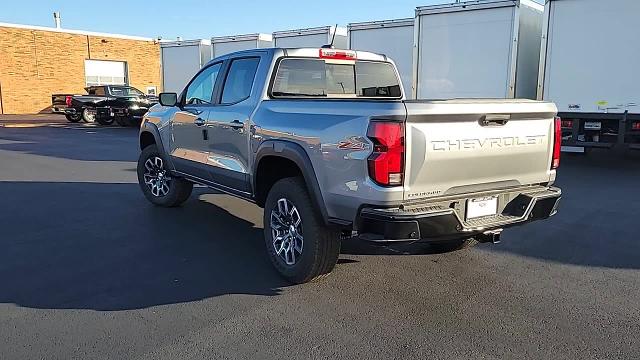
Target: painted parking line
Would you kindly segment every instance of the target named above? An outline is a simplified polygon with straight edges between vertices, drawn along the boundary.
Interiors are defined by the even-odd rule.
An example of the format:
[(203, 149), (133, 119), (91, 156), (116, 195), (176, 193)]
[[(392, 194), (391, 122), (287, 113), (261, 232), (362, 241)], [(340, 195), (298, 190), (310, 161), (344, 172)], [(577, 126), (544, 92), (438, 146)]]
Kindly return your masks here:
[(130, 127), (110, 127), (98, 125), (89, 124), (77, 125), (72, 124), (50, 123), (43, 123), (39, 122), (37, 123), (0, 123), (0, 127), (9, 128), (33, 128), (48, 127), (65, 129), (80, 130), (106, 130), (113, 129), (111, 130), (122, 129), (130, 129)]
[(11, 128), (29, 128), (42, 127), (46, 127), (54, 124), (44, 123), (16, 123), (10, 124), (12, 123), (8, 124), (0, 124), (0, 127)]

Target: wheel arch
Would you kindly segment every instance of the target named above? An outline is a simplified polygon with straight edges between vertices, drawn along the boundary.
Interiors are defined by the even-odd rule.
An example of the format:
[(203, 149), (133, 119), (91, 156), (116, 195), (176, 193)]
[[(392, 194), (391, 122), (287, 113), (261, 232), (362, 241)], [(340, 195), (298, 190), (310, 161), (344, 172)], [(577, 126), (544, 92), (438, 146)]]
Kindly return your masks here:
[(145, 148), (150, 145), (156, 145), (159, 151), (165, 158), (168, 163), (169, 168), (173, 170), (175, 168), (171, 160), (171, 158), (167, 153), (162, 141), (159, 130), (156, 125), (147, 121), (143, 121), (140, 128), (139, 137), (139, 147), (141, 151)]
[[(329, 224), (329, 218), (327, 210), (313, 166), (309, 157), (305, 150), (299, 145), (290, 141), (278, 140), (267, 140), (260, 145), (256, 153), (251, 184), (256, 203), (263, 208), (269, 190), (277, 180), (297, 174), (301, 175), (306, 185), (314, 205), (319, 210), (325, 224)], [(282, 165), (287, 164), (294, 165), (298, 169), (283, 168), (279, 168), (277, 174), (269, 173), (265, 173), (267, 164), (278, 164)], [(264, 179), (267, 175), (267, 183), (260, 184), (260, 178)]]

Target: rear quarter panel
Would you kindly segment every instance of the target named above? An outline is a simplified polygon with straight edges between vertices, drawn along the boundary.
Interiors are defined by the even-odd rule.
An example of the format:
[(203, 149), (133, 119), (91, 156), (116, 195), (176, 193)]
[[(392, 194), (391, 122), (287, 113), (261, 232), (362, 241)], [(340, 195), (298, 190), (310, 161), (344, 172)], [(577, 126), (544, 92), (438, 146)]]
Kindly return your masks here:
[(329, 216), (353, 221), (357, 208), (363, 203), (384, 205), (401, 201), (403, 196), (403, 187), (387, 188), (378, 186), (369, 179), (368, 174), (367, 159), (372, 150), (372, 143), (366, 136), (368, 124), (372, 117), (404, 119), (407, 111), (401, 101), (356, 101), (334, 100), (273, 99), (262, 101), (253, 118), (254, 133), (252, 134), (251, 147), (254, 154), (262, 142), (269, 140), (289, 141), (299, 145), (307, 152), (313, 166)]

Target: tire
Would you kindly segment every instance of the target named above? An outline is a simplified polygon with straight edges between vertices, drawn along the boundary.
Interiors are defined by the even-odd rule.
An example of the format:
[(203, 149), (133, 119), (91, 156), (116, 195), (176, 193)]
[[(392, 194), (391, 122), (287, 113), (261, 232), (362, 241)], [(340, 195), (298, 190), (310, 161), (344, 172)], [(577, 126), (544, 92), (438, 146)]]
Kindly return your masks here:
[(107, 118), (97, 118), (96, 116), (96, 121), (101, 125), (105, 126), (109, 126), (113, 124), (114, 120), (114, 118), (113, 117)]
[(91, 123), (95, 122), (95, 118), (96, 118), (95, 114), (95, 110), (93, 110), (89, 108), (84, 108), (82, 111), (82, 120), (86, 123)]
[[(138, 162), (137, 169), (138, 180), (142, 191), (146, 198), (152, 203), (158, 206), (167, 207), (175, 207), (180, 205), (186, 201), (191, 194), (194, 184), (184, 179), (172, 177), (169, 171), (166, 167), (167, 162), (165, 157), (160, 153), (155, 145), (150, 145), (141, 152)], [(161, 170), (163, 175), (160, 177)]]
[(442, 253), (449, 252), (457, 251), (465, 249), (470, 248), (478, 244), (477, 240), (473, 238), (467, 239), (453, 240), (449, 241), (432, 243), (430, 246), (437, 251)]
[(267, 252), (273, 265), (283, 278), (294, 284), (306, 283), (325, 276), (331, 272), (337, 262), (340, 251), (340, 230), (325, 225), (319, 212), (314, 206), (303, 180), (299, 177), (283, 178), (276, 182), (269, 192), (265, 203), (264, 218), (264, 236)]
[(79, 122), (82, 118), (82, 115), (80, 114), (65, 114), (66, 119), (70, 122), (75, 123)]
[(125, 117), (117, 116), (115, 119), (116, 123), (122, 127), (127, 127), (131, 126), (129, 119)]

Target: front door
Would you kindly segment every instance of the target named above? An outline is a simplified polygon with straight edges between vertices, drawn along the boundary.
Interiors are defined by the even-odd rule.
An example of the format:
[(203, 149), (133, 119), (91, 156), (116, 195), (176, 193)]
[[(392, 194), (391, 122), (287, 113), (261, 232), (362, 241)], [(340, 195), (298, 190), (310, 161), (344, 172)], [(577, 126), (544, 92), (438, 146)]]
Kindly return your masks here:
[(182, 104), (174, 116), (172, 121), (173, 131), (173, 144), (171, 154), (176, 170), (207, 180), (211, 180), (207, 169), (209, 136), (207, 127), (205, 125), (213, 104), (215, 86), (222, 63), (216, 63), (205, 68), (190, 82), (185, 91), (181, 100)]
[(221, 92), (219, 104), (211, 108), (207, 120), (207, 125), (210, 129), (211, 141), (209, 147), (209, 169), (211, 177), (218, 183), (227, 187), (244, 192), (250, 192), (249, 171), (249, 118), (257, 103), (257, 94), (251, 96), (255, 75), (260, 61), (260, 57), (246, 57), (242, 58), (231, 59)]

